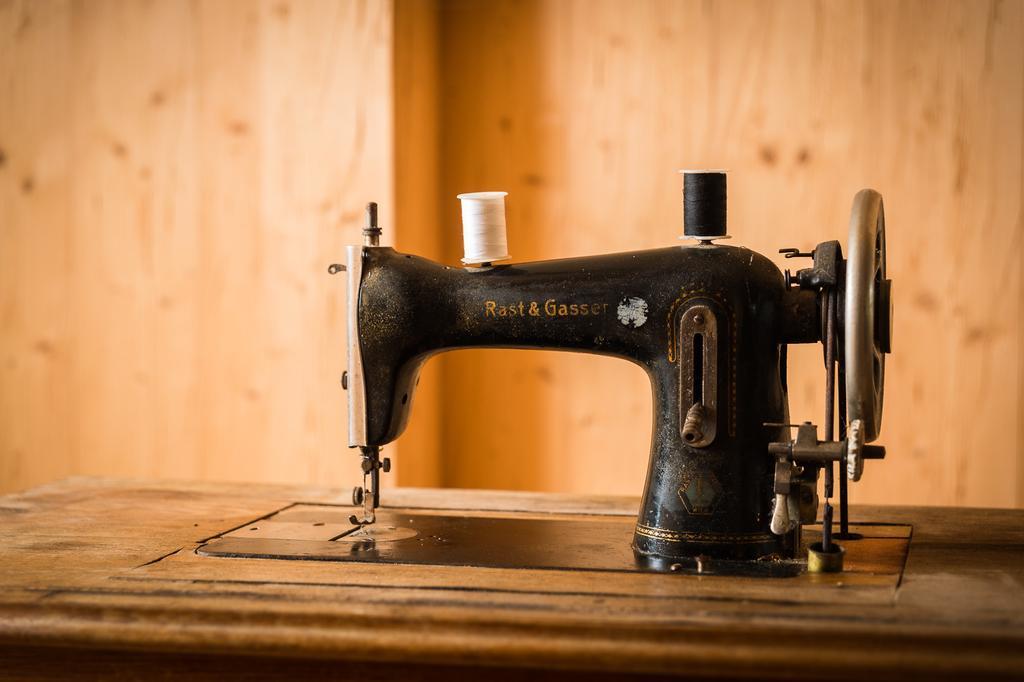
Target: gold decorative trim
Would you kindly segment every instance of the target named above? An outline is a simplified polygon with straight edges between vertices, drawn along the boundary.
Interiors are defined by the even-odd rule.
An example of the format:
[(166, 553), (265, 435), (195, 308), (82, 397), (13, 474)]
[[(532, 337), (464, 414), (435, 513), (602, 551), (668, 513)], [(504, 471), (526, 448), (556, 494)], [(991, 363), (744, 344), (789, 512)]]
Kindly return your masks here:
[(690, 532), (681, 532), (652, 527), (637, 523), (636, 532), (641, 535), (655, 539), (673, 542), (697, 542), (713, 544), (758, 543), (773, 541), (775, 536), (763, 533), (737, 534)]

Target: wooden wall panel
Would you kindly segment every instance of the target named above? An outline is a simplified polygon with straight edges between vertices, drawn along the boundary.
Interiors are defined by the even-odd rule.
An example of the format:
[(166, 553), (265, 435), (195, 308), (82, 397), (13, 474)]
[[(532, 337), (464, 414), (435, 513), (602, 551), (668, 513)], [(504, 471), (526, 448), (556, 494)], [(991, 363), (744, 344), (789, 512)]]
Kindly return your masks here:
[[(581, 1), (449, 2), (442, 10), (444, 207), (450, 261), (460, 254), (456, 192), (483, 189), (509, 190), (509, 243), (514, 259), (556, 257), (672, 244), (680, 232), (678, 167), (722, 167), (730, 169), (730, 229), (736, 241), (764, 253), (845, 236), (851, 198), (860, 187), (876, 187), (886, 199), (896, 311), (895, 352), (889, 365), (884, 440), (891, 457), (870, 470), (853, 492), (853, 501), (1008, 506), (1024, 503), (1021, 410), (1021, 202), (1024, 113), (1024, 4), (1017, 2), (676, 2), (653, 0), (630, 3)], [(451, 485), (576, 491), (640, 493), (649, 441), (650, 397), (643, 372), (620, 361), (539, 353), (491, 351), (457, 353), (445, 359), (444, 480)], [(819, 349), (808, 347), (795, 353), (792, 385), (794, 418), (820, 420), (823, 382)]]
[(66, 219), (71, 198), (70, 167), (74, 155), (69, 145), (70, 75), (71, 29), (68, 3), (46, 3), (29, 13), (17, 5), (0, 6), (0, 159), (0, 399), (0, 489), (6, 491), (35, 482), (52, 479), (66, 471), (71, 455), (71, 402), (66, 386), (71, 367), (67, 306), (70, 229)]
[[(438, 260), (444, 257), (444, 235), (440, 220), (441, 215), (440, 98), (440, 3), (436, 0), (399, 0), (395, 5), (394, 28), (394, 155), (395, 199), (393, 211), (385, 209), (384, 218), (393, 233), (383, 241), (403, 251)], [(444, 410), (443, 357), (426, 364), (421, 374), (406, 432), (397, 445), (384, 450), (392, 457), (395, 476), (390, 479), (401, 485), (438, 486), (442, 484), (442, 414)], [(396, 448), (402, 453), (396, 457), (392, 455)]]
[[(1024, 4), (1017, 2), (683, 2), (399, 0), (396, 4), (350, 0), (150, 2), (0, 1), (0, 490), (12, 490), (73, 473), (339, 484), (354, 480), (353, 456), (344, 449), (344, 397), (336, 383), (343, 361), (344, 285), (324, 272), (358, 236), (365, 200), (380, 201), (386, 244), (455, 262), (461, 253), (457, 192), (489, 188), (509, 190), (510, 247), (515, 260), (557, 257), (673, 244), (680, 230), (678, 166), (730, 168), (730, 227), (736, 241), (763, 252), (844, 236), (850, 200), (858, 188), (872, 185), (886, 196), (896, 293), (896, 352), (890, 365), (884, 440), (892, 453), (855, 488), (854, 501), (1011, 506), (1024, 504), (1021, 317), (1022, 147), (1024, 124)], [(452, 353), (428, 364), (408, 432), (394, 448), (398, 483), (638, 494), (646, 467), (651, 403), (644, 373), (622, 361), (569, 354), (489, 351)], [(822, 385), (817, 348), (794, 353), (793, 416), (819, 419)]]
[(206, 478), (221, 480), (337, 483), (355, 478), (355, 464), (345, 447), (344, 396), (337, 383), (344, 364), (344, 283), (325, 272), (358, 237), (366, 199), (392, 203), (391, 59), (392, 15), (390, 3), (350, 0), (238, 2), (43, 2), (0, 3), (0, 461), (0, 491), (17, 489), (69, 474)]

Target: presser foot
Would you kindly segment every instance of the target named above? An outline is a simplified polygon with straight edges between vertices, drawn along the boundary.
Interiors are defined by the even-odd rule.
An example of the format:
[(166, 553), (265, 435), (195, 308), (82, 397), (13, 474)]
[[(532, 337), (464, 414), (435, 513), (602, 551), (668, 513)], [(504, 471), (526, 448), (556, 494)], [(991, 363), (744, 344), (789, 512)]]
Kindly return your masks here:
[(385, 457), (382, 461), (379, 455), (380, 451), (378, 447), (361, 447), (362, 455), (361, 467), (364, 475), (363, 486), (353, 488), (353, 504), (363, 506), (361, 520), (355, 513), (349, 517), (349, 521), (355, 526), (363, 527), (375, 523), (376, 519), (375, 509), (380, 505), (380, 473), (383, 469), (385, 473), (390, 471), (390, 459)]

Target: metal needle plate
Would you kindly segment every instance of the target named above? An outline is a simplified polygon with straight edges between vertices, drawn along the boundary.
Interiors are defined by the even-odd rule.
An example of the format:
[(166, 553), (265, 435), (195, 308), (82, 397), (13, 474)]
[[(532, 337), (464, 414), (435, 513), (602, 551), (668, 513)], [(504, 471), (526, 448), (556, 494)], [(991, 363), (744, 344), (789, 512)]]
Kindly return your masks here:
[(801, 561), (719, 562), (689, 560), (653, 565), (638, 564), (630, 545), (634, 526), (633, 517), (601, 516), (552, 517), (506, 514), (485, 515), (443, 511), (380, 509), (377, 524), (359, 529), (347, 521), (352, 509), (338, 506), (298, 504), (218, 536), (201, 545), (196, 552), (204, 556), (373, 563), (487, 567), (491, 568), (614, 571), (662, 571), (758, 577), (785, 577), (797, 575), (805, 569)]

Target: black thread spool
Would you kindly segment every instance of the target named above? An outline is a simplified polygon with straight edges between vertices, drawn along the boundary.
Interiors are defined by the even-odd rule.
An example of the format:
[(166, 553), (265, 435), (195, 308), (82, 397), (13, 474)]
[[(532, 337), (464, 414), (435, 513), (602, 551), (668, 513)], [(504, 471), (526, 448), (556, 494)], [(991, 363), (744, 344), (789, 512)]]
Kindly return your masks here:
[(701, 240), (719, 239), (727, 236), (727, 192), (726, 173), (722, 171), (683, 171), (683, 196), (684, 236)]

